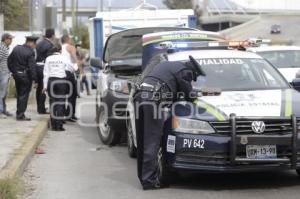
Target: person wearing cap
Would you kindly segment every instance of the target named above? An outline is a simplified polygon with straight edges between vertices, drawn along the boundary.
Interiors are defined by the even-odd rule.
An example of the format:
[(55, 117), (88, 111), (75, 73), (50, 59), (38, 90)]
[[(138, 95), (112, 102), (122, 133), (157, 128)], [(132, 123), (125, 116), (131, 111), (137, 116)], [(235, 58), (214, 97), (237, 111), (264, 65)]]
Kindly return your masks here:
[(9, 55), (9, 46), (11, 45), (13, 37), (12, 35), (8, 33), (4, 33), (1, 38), (0, 51), (0, 118), (6, 119), (5, 118), (8, 116), (12, 116), (12, 114), (7, 111), (6, 108), (6, 98), (10, 74), (7, 64), (7, 60)]
[(19, 121), (30, 121), (31, 119), (25, 116), (29, 95), (33, 84), (34, 89), (37, 87), (36, 63), (35, 58), (35, 51), (34, 51), (38, 37), (32, 36), (27, 36), (25, 44), (16, 46), (8, 58), (8, 67), (13, 76), (15, 80), (17, 96), (17, 104), (16, 119)]
[(144, 190), (155, 189), (162, 188), (168, 186), (170, 182), (161, 180), (159, 172), (158, 155), (161, 145), (161, 140), (163, 136), (164, 124), (167, 118), (163, 111), (167, 107), (171, 107), (173, 103), (183, 98), (187, 101), (191, 101), (195, 100), (197, 96), (197, 92), (193, 90), (192, 81), (196, 81), (197, 77), (202, 74), (201, 69), (193, 58), (188, 62), (184, 63), (180, 62), (174, 62), (168, 61), (166, 54), (154, 56), (149, 62), (142, 74), (140, 79), (136, 82), (137, 86), (137, 91), (134, 96), (134, 101), (136, 117), (137, 149), (138, 177)]
[(37, 83), (38, 85), (36, 91), (37, 113), (42, 114), (47, 114), (47, 111), (45, 106), (46, 96), (42, 91), (43, 91), (43, 76), (44, 66), (46, 58), (50, 55), (50, 52), (54, 45), (53, 43), (55, 39), (55, 30), (53, 29), (46, 29), (45, 33), (45, 37), (42, 41), (38, 42), (36, 47), (37, 57), (36, 61), (37, 63)]
[(68, 95), (67, 91), (66, 76), (66, 70), (71, 63), (63, 56), (61, 54), (61, 45), (56, 43), (50, 51), (51, 55), (46, 58), (44, 69), (43, 74), (44, 72), (44, 92), (47, 91), (48, 93), (50, 103), (50, 107), (51, 127), (53, 131), (64, 131), (63, 124), (65, 114), (64, 113), (65, 107), (66, 95)]

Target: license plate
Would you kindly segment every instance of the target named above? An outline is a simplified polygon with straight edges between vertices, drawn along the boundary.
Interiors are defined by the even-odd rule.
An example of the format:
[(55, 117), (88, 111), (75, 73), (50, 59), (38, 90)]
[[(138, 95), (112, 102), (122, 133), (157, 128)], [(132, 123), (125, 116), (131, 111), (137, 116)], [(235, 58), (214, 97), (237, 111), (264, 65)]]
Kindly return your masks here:
[(246, 154), (247, 158), (252, 159), (268, 159), (277, 158), (277, 156), (276, 145), (247, 145), (246, 148)]

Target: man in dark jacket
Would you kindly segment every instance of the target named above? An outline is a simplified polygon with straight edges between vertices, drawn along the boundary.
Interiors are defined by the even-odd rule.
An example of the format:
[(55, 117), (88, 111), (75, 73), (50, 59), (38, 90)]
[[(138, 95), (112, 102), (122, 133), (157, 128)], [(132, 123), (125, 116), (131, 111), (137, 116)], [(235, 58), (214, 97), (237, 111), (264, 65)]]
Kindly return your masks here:
[(34, 49), (36, 46), (36, 41), (39, 37), (27, 36), (25, 44), (16, 46), (13, 50), (8, 59), (8, 66), (11, 73), (12, 73), (15, 80), (17, 95), (17, 104), (16, 119), (19, 121), (27, 121), (32, 120), (24, 115), (27, 108), (28, 100), (32, 85), (33, 84), (35, 88), (37, 86), (36, 82), (37, 82), (36, 68), (35, 55)]
[[(138, 90), (135, 96), (136, 118), (137, 146), (138, 170), (138, 176), (142, 185), (144, 190), (160, 188), (161, 187), (167, 185), (168, 182), (164, 182), (159, 178), (159, 174), (157, 157), (161, 144), (161, 139), (163, 135), (163, 129), (166, 118), (164, 118), (162, 103), (171, 105), (174, 102), (178, 100), (179, 93), (181, 97), (188, 101), (192, 101), (197, 98), (197, 93), (193, 91), (191, 82), (196, 80), (199, 75), (205, 75), (196, 61), (190, 56), (191, 61), (186, 63), (163, 61), (152, 68), (152, 70), (148, 70), (146, 74), (142, 74), (143, 78), (140, 85), (138, 85)], [(151, 66), (151, 60), (149, 65)]]
[(46, 97), (45, 93), (42, 92), (44, 87), (43, 84), (43, 73), (45, 61), (46, 59), (50, 54), (51, 49), (53, 49), (54, 45), (53, 43), (55, 38), (55, 33), (54, 29), (46, 29), (45, 36), (45, 37), (42, 41), (38, 42), (36, 47), (37, 57), (36, 61), (37, 63), (37, 83), (38, 85), (36, 91), (37, 111), (40, 114), (46, 114), (47, 112), (45, 106)]

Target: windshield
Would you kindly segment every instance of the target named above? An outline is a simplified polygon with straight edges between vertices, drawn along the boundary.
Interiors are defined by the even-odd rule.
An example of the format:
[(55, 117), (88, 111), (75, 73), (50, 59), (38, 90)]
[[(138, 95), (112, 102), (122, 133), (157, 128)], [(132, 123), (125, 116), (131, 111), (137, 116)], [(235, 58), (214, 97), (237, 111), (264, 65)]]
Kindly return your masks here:
[(277, 68), (300, 68), (300, 50), (290, 50), (286, 51), (275, 51), (263, 52), (259, 52), (257, 53), (266, 59)]
[(202, 67), (206, 74), (206, 77), (198, 77), (197, 81), (193, 84), (196, 89), (207, 88), (218, 88), (224, 91), (229, 90), (255, 90), (278, 89), (282, 89), (289, 88), (289, 86), (279, 73), (266, 61), (262, 59), (244, 58), (243, 59), (237, 58), (218, 58), (214, 59), (203, 59), (197, 60)]

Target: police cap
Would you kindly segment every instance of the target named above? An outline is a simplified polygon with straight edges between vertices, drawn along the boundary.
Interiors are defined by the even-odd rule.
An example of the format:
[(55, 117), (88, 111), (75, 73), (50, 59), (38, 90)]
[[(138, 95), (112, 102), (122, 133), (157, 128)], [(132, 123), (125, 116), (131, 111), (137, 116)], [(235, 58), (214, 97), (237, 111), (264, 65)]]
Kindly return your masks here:
[(26, 36), (26, 42), (36, 42), (39, 38), (40, 37), (34, 36)]

